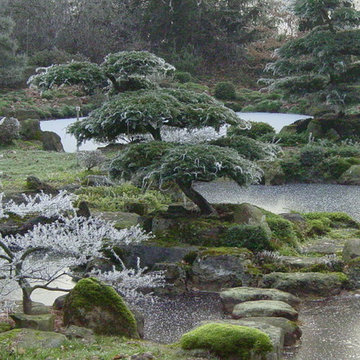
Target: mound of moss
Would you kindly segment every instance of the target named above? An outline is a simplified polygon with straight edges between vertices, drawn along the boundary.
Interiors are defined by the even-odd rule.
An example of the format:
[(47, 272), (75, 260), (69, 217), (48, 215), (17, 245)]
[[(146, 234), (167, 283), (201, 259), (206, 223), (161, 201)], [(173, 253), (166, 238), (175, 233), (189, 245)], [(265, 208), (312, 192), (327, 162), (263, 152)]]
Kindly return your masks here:
[(94, 278), (87, 278), (79, 281), (67, 297), (64, 307), (64, 322), (65, 326), (74, 325), (93, 329), (95, 333), (106, 335), (120, 335), (135, 338), (139, 337), (136, 320), (134, 316), (125, 303), (121, 296), (112, 288), (106, 285)]
[(228, 359), (229, 357), (236, 356), (243, 360), (248, 360), (252, 359), (253, 354), (259, 355), (265, 359), (266, 354), (272, 351), (273, 347), (270, 339), (268, 335), (259, 330), (249, 327), (226, 324), (221, 324), (211, 323), (199, 327), (183, 335), (180, 341), (181, 347), (186, 350), (197, 349), (204, 349), (212, 352), (224, 359)]

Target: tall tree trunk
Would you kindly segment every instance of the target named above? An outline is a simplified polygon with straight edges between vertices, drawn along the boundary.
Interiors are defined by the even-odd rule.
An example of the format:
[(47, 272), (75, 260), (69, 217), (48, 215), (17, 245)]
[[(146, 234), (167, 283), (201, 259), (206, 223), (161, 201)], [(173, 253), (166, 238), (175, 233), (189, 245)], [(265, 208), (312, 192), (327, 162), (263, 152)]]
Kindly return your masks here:
[(217, 212), (213, 206), (199, 193), (192, 187), (192, 183), (187, 183), (177, 180), (176, 182), (179, 187), (187, 197), (195, 203), (199, 208), (201, 212), (201, 214), (207, 215), (216, 214), (217, 216)]
[(162, 141), (161, 135), (160, 128), (155, 128), (149, 125), (146, 128), (149, 133), (153, 136), (154, 140), (158, 141)]
[(32, 302), (30, 296), (31, 296), (31, 292), (29, 288), (25, 287), (23, 289), (22, 287), (22, 292), (23, 310), (24, 314), (31, 314), (32, 306)]

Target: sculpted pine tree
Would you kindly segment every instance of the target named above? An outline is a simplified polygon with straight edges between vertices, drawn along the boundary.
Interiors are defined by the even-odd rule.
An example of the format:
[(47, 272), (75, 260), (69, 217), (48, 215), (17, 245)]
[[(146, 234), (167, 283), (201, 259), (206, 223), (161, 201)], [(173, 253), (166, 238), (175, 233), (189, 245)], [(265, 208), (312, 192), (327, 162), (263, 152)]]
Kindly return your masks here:
[(268, 80), (270, 84), (270, 89), (282, 89), (292, 94), (305, 94), (309, 92), (318, 92), (330, 104), (344, 105), (351, 90), (351, 84), (360, 81), (360, 62), (356, 59), (360, 54), (360, 12), (355, 9), (353, 0), (295, 0), (293, 4), (293, 10), (299, 19), (299, 30), (303, 32), (303, 36), (292, 40), (287, 43), (277, 51), (278, 60), (266, 66), (266, 70), (272, 73), (277, 79)]
[(77, 139), (79, 143), (90, 139), (94, 139), (101, 142), (111, 142), (124, 135), (139, 134), (151, 134), (155, 140), (161, 140), (161, 131), (164, 126), (192, 129), (206, 127), (212, 127), (217, 130), (224, 124), (238, 124), (239, 120), (236, 114), (212, 97), (204, 93), (200, 94), (184, 89), (170, 89), (160, 88), (159, 84), (162, 80), (172, 76), (175, 68), (160, 58), (146, 51), (126, 51), (113, 54), (109, 54), (100, 66), (87, 62), (78, 63), (74, 62), (40, 69), (40, 73), (29, 78), (29, 84), (42, 90), (65, 84), (79, 84), (90, 91), (98, 87), (104, 87), (103, 82), (106, 77), (110, 85), (108, 89), (109, 99), (102, 106), (91, 113), (89, 117), (70, 126), (69, 130)]
[(195, 181), (204, 182), (211, 182), (218, 178), (225, 177), (229, 178), (235, 181), (240, 185), (246, 185), (260, 180), (262, 173), (259, 167), (252, 161), (246, 159), (233, 149), (211, 145), (172, 145), (168, 144), (164, 146), (159, 142), (152, 142), (152, 143), (133, 145), (114, 159), (110, 167), (110, 174), (115, 178), (132, 179), (132, 176), (141, 180), (156, 180), (159, 184), (175, 182), (184, 194), (199, 207), (201, 214), (207, 215), (216, 214), (216, 210), (193, 186)]

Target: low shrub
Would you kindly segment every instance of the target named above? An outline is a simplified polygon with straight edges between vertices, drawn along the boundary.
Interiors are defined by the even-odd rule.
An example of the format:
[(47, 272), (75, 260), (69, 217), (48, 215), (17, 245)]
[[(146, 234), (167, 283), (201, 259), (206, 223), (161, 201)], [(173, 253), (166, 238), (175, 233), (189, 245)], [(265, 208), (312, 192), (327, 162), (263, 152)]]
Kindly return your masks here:
[(259, 330), (253, 328), (228, 324), (223, 324), (211, 323), (199, 327), (183, 335), (180, 341), (181, 347), (186, 350), (197, 349), (201, 349), (210, 351), (221, 357), (223, 360), (235, 357), (244, 360), (248, 360), (252, 359), (254, 354), (258, 355), (264, 358), (268, 352), (272, 351), (273, 347), (269, 336)]
[(0, 118), (0, 146), (3, 145), (7, 145), (12, 143), (13, 141), (19, 137), (20, 125), (19, 121), (15, 118), (11, 117)]
[(266, 216), (267, 222), (272, 232), (272, 237), (277, 240), (281, 241), (282, 243), (295, 244), (298, 238), (296, 233), (294, 224), (288, 220), (285, 219), (280, 216), (273, 214)]
[(224, 235), (223, 240), (223, 246), (234, 247), (243, 247), (253, 251), (273, 250), (273, 246), (270, 241), (271, 240), (271, 236), (264, 226), (260, 225), (239, 225), (228, 228)]
[(187, 83), (192, 81), (192, 75), (188, 72), (176, 71), (174, 76), (174, 80), (179, 82), (180, 83)]
[(302, 165), (307, 166), (313, 166), (318, 164), (322, 161), (324, 160), (327, 155), (326, 152), (323, 147), (316, 145), (307, 145), (301, 149), (300, 156), (300, 161)]
[(244, 129), (234, 125), (230, 126), (227, 132), (228, 137), (229, 136), (234, 136), (239, 135), (246, 136), (251, 138), (256, 139), (260, 138), (261, 136), (270, 134), (273, 136), (276, 134), (275, 129), (270, 125), (266, 123), (262, 122), (250, 122), (251, 126), (251, 128), (247, 130), (244, 130)]
[(237, 151), (241, 155), (250, 160), (259, 160), (263, 159), (270, 158), (277, 154), (281, 150), (278, 146), (270, 144), (265, 144), (251, 138), (244, 136), (236, 135), (238, 136), (226, 137), (222, 137), (218, 139), (214, 140), (209, 143), (212, 145), (216, 145), (222, 147), (228, 147), (233, 149)]
[(235, 100), (236, 98), (236, 90), (234, 85), (230, 82), (220, 82), (216, 84), (215, 88), (215, 92), (214, 94), (217, 99), (224, 100)]
[(329, 232), (330, 230), (330, 221), (325, 221), (318, 219), (313, 219), (315, 220), (310, 220), (306, 223), (308, 223), (308, 226), (307, 235), (312, 236), (319, 235), (323, 235)]
[(253, 105), (249, 105), (243, 108), (242, 111), (247, 112), (279, 112), (283, 104), (280, 100), (270, 100), (266, 99), (259, 102)]
[(82, 167), (89, 171), (90, 170), (95, 167), (99, 167), (105, 163), (107, 159), (106, 158), (99, 149), (94, 151), (82, 151), (77, 153), (77, 158), (80, 165)]
[(130, 204), (136, 203), (143, 204), (149, 211), (160, 210), (165, 206), (171, 202), (171, 199), (159, 191), (153, 190), (148, 190), (144, 192), (139, 188), (130, 184), (126, 183), (118, 186), (108, 187), (83, 187), (76, 192), (79, 196), (78, 201), (86, 201), (90, 207), (102, 211), (128, 211)]
[(307, 220), (319, 220), (323, 222), (328, 226), (330, 226), (334, 228), (345, 228), (350, 227), (355, 228), (359, 228), (359, 223), (352, 219), (348, 214), (340, 212), (313, 212), (311, 213), (307, 213), (303, 215)]
[(283, 146), (296, 146), (300, 144), (307, 144), (308, 142), (308, 137), (309, 136), (304, 133), (299, 134), (287, 133), (275, 134), (270, 133), (263, 135), (258, 139), (259, 141), (268, 142), (275, 142), (280, 145)]

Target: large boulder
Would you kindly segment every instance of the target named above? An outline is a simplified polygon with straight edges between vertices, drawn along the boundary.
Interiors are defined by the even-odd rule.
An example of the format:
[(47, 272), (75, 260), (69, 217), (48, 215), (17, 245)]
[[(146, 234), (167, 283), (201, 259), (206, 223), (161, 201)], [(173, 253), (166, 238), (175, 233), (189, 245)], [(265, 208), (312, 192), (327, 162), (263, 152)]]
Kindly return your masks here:
[(46, 331), (42, 331), (31, 329), (15, 329), (0, 334), (0, 343), (7, 344), (9, 348), (20, 349), (37, 348), (35, 349), (43, 348), (47, 349), (52, 348), (56, 348), (61, 346), (65, 343), (67, 339), (65, 335), (53, 332)]
[[(268, 335), (273, 346), (273, 350), (266, 354), (266, 360), (278, 360), (282, 359), (282, 351), (285, 344), (284, 341), (285, 330), (280, 326), (275, 326), (267, 322), (253, 321), (258, 318), (252, 318), (250, 319), (243, 319), (239, 320), (229, 319), (224, 319), (213, 321), (204, 321), (199, 325), (204, 325), (213, 323), (245, 327), (250, 328), (256, 329)], [(280, 318), (286, 321), (290, 322), (288, 319)], [(273, 319), (279, 319), (278, 317)]]
[(232, 317), (236, 319), (252, 317), (283, 317), (288, 319), (294, 321), (298, 319), (298, 313), (296, 310), (286, 303), (281, 301), (267, 300), (259, 300), (257, 301), (249, 301), (245, 302), (235, 305), (232, 313)]
[(64, 152), (64, 149), (61, 140), (60, 136), (58, 135), (54, 132), (48, 131), (44, 131), (41, 138), (43, 145), (43, 150), (47, 151)]
[(224, 311), (227, 313), (232, 313), (234, 306), (240, 303), (248, 301), (267, 300), (271, 300), (282, 301), (288, 304), (293, 307), (298, 307), (300, 303), (300, 299), (293, 295), (289, 293), (275, 289), (268, 289), (245, 287), (239, 287), (235, 288), (227, 289), (220, 293), (220, 297), (223, 305)]
[(345, 262), (347, 262), (358, 257), (360, 257), (360, 239), (351, 239), (347, 240), (344, 246), (342, 254), (342, 257)]
[(360, 165), (352, 165), (350, 168), (343, 173), (338, 181), (339, 184), (348, 185), (360, 185)]
[(19, 137), (20, 124), (18, 120), (16, 118), (10, 117), (5, 117), (1, 118), (0, 116), (0, 145), (7, 145), (12, 143), (15, 139)]
[(288, 292), (300, 297), (305, 296), (314, 296), (325, 297), (338, 294), (347, 286), (348, 280), (347, 276), (342, 273), (321, 273), (313, 272), (303, 273), (299, 272), (289, 273), (280, 273), (274, 272), (264, 276), (262, 280), (262, 287), (269, 288), (274, 288)]
[[(261, 330), (257, 325), (267, 324), (271, 326), (281, 328), (284, 336), (284, 346), (289, 346), (293, 345), (300, 339), (302, 335), (302, 331), (296, 322), (287, 319), (283, 317), (249, 317), (243, 319), (235, 320), (231, 320), (235, 323), (239, 325), (255, 327)], [(249, 325), (250, 321), (254, 324)], [(265, 330), (262, 331), (266, 332)]]
[(30, 315), (21, 313), (17, 313), (9, 315), (15, 322), (15, 328), (26, 328), (44, 331), (53, 331), (54, 329), (55, 316), (52, 314)]
[(129, 309), (120, 295), (118, 295), (114, 289), (102, 283), (98, 280), (93, 278), (87, 278), (79, 281), (66, 298), (63, 310), (64, 314), (63, 318), (65, 326), (74, 325), (92, 329), (97, 334), (126, 336), (128, 337), (139, 338), (136, 320), (133, 314)]
[(37, 192), (43, 192), (49, 194), (58, 195), (59, 191), (50, 185), (42, 181), (38, 178), (32, 175), (31, 175), (27, 177), (26, 182), (26, 186), (29, 190)]
[(205, 251), (199, 254), (193, 263), (190, 283), (194, 288), (204, 290), (217, 291), (224, 287), (248, 286), (252, 284), (253, 280), (253, 276), (249, 268), (251, 265), (248, 252), (241, 252), (237, 253), (230, 249), (226, 252), (222, 252), (220, 248), (218, 253), (215, 247), (214, 251)]
[(268, 335), (257, 329), (229, 324), (217, 323), (210, 323), (201, 326), (183, 335), (180, 341), (181, 347), (186, 350), (199, 349), (207, 350), (219, 356), (224, 359), (242, 359), (247, 360), (264, 359), (267, 354), (273, 351), (273, 346)]

